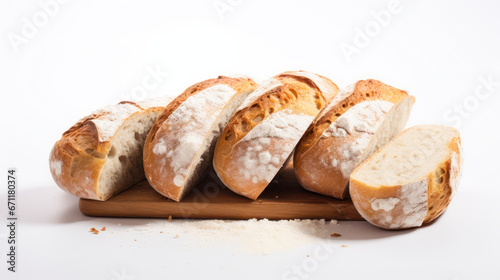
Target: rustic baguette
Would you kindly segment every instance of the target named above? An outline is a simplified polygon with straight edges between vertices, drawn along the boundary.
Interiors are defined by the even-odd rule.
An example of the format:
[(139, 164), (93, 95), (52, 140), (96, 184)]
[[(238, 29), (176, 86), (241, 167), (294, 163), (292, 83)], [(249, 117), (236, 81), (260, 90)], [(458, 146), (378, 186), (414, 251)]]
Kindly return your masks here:
[(144, 174), (142, 162), (142, 151), (145, 140), (151, 127), (162, 110), (173, 99), (165, 97), (136, 102), (125, 101), (99, 110), (77, 122), (74, 126), (65, 132), (60, 140), (56, 142), (50, 154), (50, 171), (55, 181), (60, 188), (82, 198), (98, 200), (105, 200), (144, 179)]
[(175, 201), (180, 201), (201, 178), (205, 176), (211, 161), (214, 146), (223, 128), (241, 103), (258, 85), (250, 79), (242, 77), (231, 77), (219, 76), (218, 78), (208, 80), (195, 84), (187, 89), (164, 109), (148, 135), (144, 150), (144, 166), (147, 179), (153, 188), (163, 195)]
[(308, 190), (325, 195), (343, 199), (348, 196), (348, 183), (350, 174), (357, 164), (380, 148), (403, 130), (415, 99), (405, 92), (375, 80), (361, 80), (341, 91), (321, 112), (304, 135), (297, 146), (294, 158), (294, 164), (296, 176), (302, 186)]
[(333, 98), (338, 92), (338, 87), (327, 78), (304, 71), (282, 73), (265, 82), (248, 97), (228, 123), (223, 132), (216, 146), (213, 162), (215, 170), (222, 182), (230, 189), (236, 193), (254, 200), (261, 194), (292, 153), (298, 141), (314, 118), (327, 102)]
[(462, 160), (460, 134), (454, 128), (435, 125), (423, 125), (409, 128), (400, 135), (358, 166), (352, 173), (350, 179), (350, 192), (353, 203), (360, 214), (369, 222), (379, 227), (387, 229), (400, 229), (418, 227), (435, 219), (444, 212), (457, 191), (462, 171)]

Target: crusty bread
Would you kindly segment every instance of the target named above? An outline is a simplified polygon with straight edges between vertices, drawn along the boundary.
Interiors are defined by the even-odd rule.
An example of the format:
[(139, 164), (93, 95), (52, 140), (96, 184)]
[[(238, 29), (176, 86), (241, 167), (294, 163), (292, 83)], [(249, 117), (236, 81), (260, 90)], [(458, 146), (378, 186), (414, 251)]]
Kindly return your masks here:
[(455, 128), (434, 125), (412, 126), (361, 164), (352, 173), (350, 179), (350, 194), (355, 207), (366, 220), (376, 226), (387, 229), (400, 229), (420, 226), (437, 218), (446, 208), (457, 191), (461, 175), (462, 160), (460, 135)]
[(249, 78), (220, 76), (217, 78), (198, 83), (188, 88), (169, 105), (161, 114), (150, 132), (146, 141), (144, 152), (144, 165), (146, 177), (153, 188), (163, 195), (175, 201), (180, 201), (199, 180), (206, 175), (207, 168), (210, 164), (214, 146), (222, 130), (229, 119), (243, 101), (258, 85)]
[(338, 87), (327, 78), (303, 71), (282, 73), (265, 82), (248, 97), (228, 123), (223, 132), (215, 148), (214, 161), (214, 169), (223, 183), (234, 192), (255, 200), (267, 186), (289, 157), (298, 141), (314, 118), (327, 102), (333, 98), (338, 91)]
[(74, 126), (64, 133), (62, 137), (54, 146), (50, 155), (50, 168), (53, 178), (60, 188), (82, 198), (98, 200), (106, 200), (114, 195), (144, 179), (144, 174), (142, 162), (142, 151), (145, 140), (151, 127), (162, 110), (173, 99), (165, 97), (136, 102), (125, 101), (99, 110), (77, 122)]
[(296, 176), (302, 186), (308, 190), (325, 195), (343, 199), (348, 196), (348, 183), (350, 175), (359, 162), (365, 159), (397, 135), (403, 130), (415, 99), (405, 92), (375, 80), (361, 80), (343, 90), (323, 109), (298, 144), (294, 155), (294, 164)]

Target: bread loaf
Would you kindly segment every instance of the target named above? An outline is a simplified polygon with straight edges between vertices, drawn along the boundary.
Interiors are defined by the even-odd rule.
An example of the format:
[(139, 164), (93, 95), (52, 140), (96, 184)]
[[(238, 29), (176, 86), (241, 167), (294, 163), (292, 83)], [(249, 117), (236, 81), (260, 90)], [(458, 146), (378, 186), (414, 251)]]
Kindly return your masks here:
[(255, 200), (267, 186), (289, 157), (301, 137), (314, 118), (327, 102), (333, 98), (338, 91), (337, 86), (327, 78), (304, 71), (282, 73), (265, 82), (248, 97), (225, 127), (215, 149), (214, 161), (214, 169), (223, 183), (230, 189), (236, 193)]
[(61, 189), (82, 198), (98, 200), (106, 200), (114, 195), (144, 179), (144, 174), (142, 160), (144, 142), (151, 128), (162, 110), (172, 99), (168, 98), (156, 98), (138, 102), (131, 102), (125, 101), (118, 104), (101, 109), (82, 119), (64, 133), (61, 139), (56, 142), (50, 154), (50, 171), (55, 181)]
[(343, 199), (348, 196), (348, 186), (349, 176), (359, 162), (365, 159), (402, 131), (408, 119), (414, 99), (405, 92), (375, 80), (361, 80), (343, 90), (326, 106), (316, 118), (297, 146), (294, 158), (294, 164), (296, 176), (302, 186), (308, 190), (325, 195)]
[(250, 79), (241, 77), (234, 78), (222, 76), (195, 84), (187, 89), (171, 103), (165, 109), (161, 114), (151, 130), (147, 138), (144, 151), (144, 164), (146, 177), (153, 188), (163, 195), (175, 201), (180, 201), (199, 180), (204, 177), (212, 159), (214, 145), (226, 123), (246, 97), (257, 87), (256, 83)]
[(460, 181), (462, 169), (461, 141), (458, 131), (453, 128), (435, 125), (425, 125), (410, 128), (359, 165), (352, 173), (350, 179), (350, 192), (353, 203), (360, 214), (369, 222), (379, 227), (387, 229), (399, 229), (417, 227), (436, 219), (446, 209), (456, 192)]

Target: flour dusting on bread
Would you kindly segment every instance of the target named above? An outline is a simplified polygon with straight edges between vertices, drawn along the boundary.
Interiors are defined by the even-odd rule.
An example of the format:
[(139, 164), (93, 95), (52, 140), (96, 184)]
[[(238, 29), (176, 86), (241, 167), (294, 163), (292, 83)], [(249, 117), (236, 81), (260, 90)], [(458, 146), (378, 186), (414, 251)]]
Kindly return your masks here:
[[(205, 138), (208, 133), (216, 134), (220, 134), (222, 128), (216, 127), (215, 131), (209, 131), (217, 117), (223, 109), (223, 105), (227, 103), (237, 91), (225, 84), (217, 84), (187, 98), (168, 118), (165, 122), (163, 127), (167, 129), (165, 136), (159, 138), (153, 149), (153, 153), (158, 154), (166, 154), (166, 158), (171, 158), (170, 165), (176, 175), (171, 179), (175, 185), (179, 187), (183, 184), (185, 176), (187, 176), (189, 167), (203, 144)], [(173, 150), (169, 147), (175, 147)]]
[(347, 142), (338, 148), (338, 157), (334, 156), (329, 153), (325, 153), (320, 160), (327, 165), (331, 165), (335, 167), (340, 164), (340, 169), (344, 178), (348, 178), (360, 160), (373, 135), (382, 123), (385, 116), (393, 106), (393, 103), (382, 100), (376, 100), (374, 101), (364, 101), (352, 107), (339, 117), (324, 131), (321, 137), (345, 137), (356, 132), (359, 134), (353, 142)]
[[(249, 180), (256, 184), (263, 181), (269, 183), (287, 159), (305, 130), (314, 117), (304, 114), (294, 114), (291, 110), (287, 109), (271, 115), (247, 134), (240, 142), (249, 144), (244, 146), (238, 146), (235, 151), (240, 174), (244, 179)], [(286, 144), (277, 146), (271, 143), (271, 138), (275, 138), (287, 140)]]

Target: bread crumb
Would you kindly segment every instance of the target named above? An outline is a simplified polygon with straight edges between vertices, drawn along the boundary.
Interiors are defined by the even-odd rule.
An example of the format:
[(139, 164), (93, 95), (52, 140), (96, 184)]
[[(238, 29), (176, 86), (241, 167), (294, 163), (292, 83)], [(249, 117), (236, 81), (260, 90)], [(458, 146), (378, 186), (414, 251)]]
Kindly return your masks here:
[(330, 224), (338, 224), (338, 221), (336, 220), (332, 220), (331, 219)]
[(279, 198), (279, 196), (275, 196), (275, 198)]
[(174, 238), (179, 238), (180, 237), (177, 233)]
[(263, 202), (263, 201), (259, 199), (258, 201), (257, 199), (257, 203), (260, 204)]
[(134, 241), (137, 241), (135, 238)]
[(91, 228), (90, 231), (91, 232), (95, 234), (98, 234), (99, 232), (97, 229), (93, 228)]
[(349, 247), (346, 245), (342, 245), (342, 247)]
[(104, 227), (100, 230), (102, 231), (106, 231), (106, 227)]
[(309, 257), (309, 255), (306, 256)]
[(333, 237), (341, 237), (342, 235), (338, 233), (331, 233), (330, 236)]
[(169, 215), (168, 220), (170, 222), (172, 222), (172, 217), (173, 216)]

